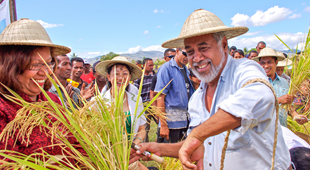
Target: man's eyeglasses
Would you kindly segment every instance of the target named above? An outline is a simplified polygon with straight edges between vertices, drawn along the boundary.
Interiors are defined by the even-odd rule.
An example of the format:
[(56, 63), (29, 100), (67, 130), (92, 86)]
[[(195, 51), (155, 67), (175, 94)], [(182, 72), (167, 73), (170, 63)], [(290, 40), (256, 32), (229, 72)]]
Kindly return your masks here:
[(30, 65), (29, 70), (38, 71), (44, 66), (46, 70), (52, 69), (51, 70), (54, 68), (55, 64), (55, 62), (49, 62), (48, 64), (47, 62), (47, 67), (45, 63), (41, 63), (33, 64)]
[(170, 58), (174, 58), (176, 56), (174, 55), (170, 55), (166, 57)]
[(275, 64), (273, 62), (269, 60), (268, 62), (261, 61), (258, 63), (262, 66), (266, 65), (266, 64), (270, 65)]
[(187, 53), (181, 50), (180, 50), (185, 57), (187, 57)]

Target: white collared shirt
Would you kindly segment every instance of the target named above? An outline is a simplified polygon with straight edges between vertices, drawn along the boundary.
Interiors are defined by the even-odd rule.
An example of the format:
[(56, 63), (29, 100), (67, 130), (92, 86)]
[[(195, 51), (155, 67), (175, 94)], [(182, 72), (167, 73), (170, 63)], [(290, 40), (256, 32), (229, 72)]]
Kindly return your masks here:
[[(127, 92), (126, 90), (127, 96), (129, 109), (132, 117), (131, 118), (131, 125), (134, 126), (135, 124), (135, 127), (131, 129), (133, 129), (134, 136), (138, 132), (139, 126), (146, 124), (146, 119), (144, 115), (144, 112), (139, 118), (140, 112), (141, 114), (144, 108), (142, 103), (142, 99), (140, 96), (138, 108), (136, 113), (135, 110), (137, 99), (138, 94), (134, 94), (130, 92)], [(108, 89), (104, 94), (103, 98), (106, 99), (108, 99), (106, 104), (109, 105), (110, 105), (111, 97), (110, 89)]]
[[(224, 169), (229, 170), (246, 170), (250, 169), (257, 170), (269, 170), (271, 166), (271, 162), (274, 139), (275, 128), (275, 108), (274, 106), (275, 98), (271, 90), (265, 85), (261, 83), (254, 83), (243, 88), (241, 88), (243, 84), (254, 78), (262, 78), (268, 81), (266, 74), (262, 67), (252, 60), (244, 59), (233, 60), (232, 57), (228, 56), (226, 65), (220, 77), (212, 102), (210, 114), (205, 107), (205, 93), (207, 88), (207, 84), (202, 82), (191, 98), (189, 104), (189, 112), (191, 119), (189, 132), (196, 127), (209, 118), (220, 109), (221, 109), (237, 117), (241, 118), (241, 126), (231, 131), (230, 135), (224, 163)], [(226, 132), (220, 134), (206, 139), (204, 142), (205, 151), (204, 156), (204, 170), (216, 170), (220, 169), (221, 152), (224, 144), (224, 140)], [(285, 145), (279, 121), (278, 124), (278, 134), (275, 161), (275, 169), (283, 170), (289, 168), (290, 156), (287, 146)]]

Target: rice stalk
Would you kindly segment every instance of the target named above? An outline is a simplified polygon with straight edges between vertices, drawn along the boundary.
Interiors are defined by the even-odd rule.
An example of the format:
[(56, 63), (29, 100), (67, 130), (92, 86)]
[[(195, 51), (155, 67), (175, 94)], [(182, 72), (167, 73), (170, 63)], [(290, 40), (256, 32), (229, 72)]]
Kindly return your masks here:
[[(306, 115), (308, 118), (310, 111), (310, 109), (306, 111), (302, 111), (309, 102), (310, 98), (310, 90), (309, 81), (308, 81), (310, 77), (310, 28), (305, 39), (304, 47), (302, 47), (302, 51), (300, 55), (297, 55), (297, 50), (296, 48), (296, 53), (294, 55), (291, 73), (291, 80), (290, 82), (288, 94), (293, 95), (297, 98), (297, 94), (304, 97), (306, 102), (302, 105), (300, 109), (297, 109), (292, 106), (294, 105), (287, 105), (283, 106), (289, 111), (292, 111), (294, 108), (299, 114)], [(300, 125), (296, 122), (289, 116), (288, 117), (288, 128), (294, 132), (299, 132), (308, 135), (310, 135), (310, 125), (309, 123), (303, 124), (305, 125)], [(277, 36), (278, 39), (287, 47), (293, 52), (281, 39)]]
[[(55, 141), (52, 145), (46, 147), (60, 147), (62, 151), (62, 155), (50, 155), (42, 149), (40, 152), (29, 155), (20, 154), (12, 151), (6, 150), (1, 151), (0, 156), (7, 158), (1, 160), (0, 169), (95, 169), (115, 169), (117, 170), (128, 169), (130, 148), (132, 141), (128, 139), (128, 135), (132, 136), (135, 134), (127, 134), (125, 127), (126, 117), (123, 113), (122, 105), (125, 91), (125, 87), (119, 91), (114, 92), (114, 100), (109, 106), (101, 95), (97, 95), (94, 99), (90, 101), (83, 100), (83, 107), (79, 106), (75, 108), (64, 88), (61, 84), (59, 88), (50, 75), (48, 77), (56, 88), (62, 102), (67, 101), (67, 107), (59, 105), (52, 100), (42, 88), (41, 89), (48, 101), (29, 103), (25, 101), (16, 93), (10, 90), (12, 95), (3, 95), (10, 100), (16, 102), (24, 107), (17, 112), (15, 119), (8, 124), (0, 135), (0, 141), (6, 141), (9, 137), (21, 138), (27, 145), (31, 142), (29, 139), (33, 129), (39, 127), (42, 133), (44, 133)], [(160, 117), (164, 117), (164, 114), (151, 108), (145, 108), (143, 112), (147, 109), (151, 109), (151, 113)], [(78, 142), (73, 144), (70, 141), (74, 138)], [(95, 87), (97, 94), (99, 94), (98, 87)], [(64, 92), (64, 96), (61, 95), (60, 89)], [(132, 113), (140, 116), (143, 113)], [(149, 104), (156, 100), (156, 96)], [(141, 93), (141, 87), (138, 92)], [(134, 129), (135, 123), (132, 127)]]

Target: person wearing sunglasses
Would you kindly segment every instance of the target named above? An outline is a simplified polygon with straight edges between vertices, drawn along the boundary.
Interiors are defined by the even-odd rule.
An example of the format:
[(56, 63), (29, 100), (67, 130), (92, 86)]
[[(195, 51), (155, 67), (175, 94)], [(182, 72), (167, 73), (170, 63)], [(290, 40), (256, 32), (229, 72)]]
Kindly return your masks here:
[(155, 89), (155, 92), (160, 92), (168, 83), (168, 85), (160, 95), (157, 100), (157, 107), (161, 108), (163, 112), (167, 113), (167, 120), (161, 119), (159, 123), (159, 127), (157, 139), (157, 143), (175, 143), (179, 141), (184, 140), (188, 125), (188, 114), (187, 109), (189, 100), (194, 91), (193, 85), (190, 81), (189, 76), (189, 72), (186, 66), (188, 59), (187, 54), (183, 48), (176, 49), (175, 57), (161, 66), (157, 74), (157, 81)]
[(164, 58), (166, 62), (170, 61), (171, 59), (175, 57), (176, 53), (176, 50), (171, 48), (167, 49), (166, 49), (164, 53)]

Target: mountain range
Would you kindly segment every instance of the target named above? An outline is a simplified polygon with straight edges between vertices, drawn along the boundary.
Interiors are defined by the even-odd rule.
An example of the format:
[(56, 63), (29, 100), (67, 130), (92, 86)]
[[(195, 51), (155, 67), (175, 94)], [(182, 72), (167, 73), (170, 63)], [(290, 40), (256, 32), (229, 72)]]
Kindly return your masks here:
[[(140, 60), (142, 61), (144, 57), (146, 58), (150, 58), (154, 60), (154, 61), (158, 59), (162, 59), (164, 55), (164, 53), (160, 51), (139, 51), (135, 53), (124, 53), (119, 55), (126, 57), (129, 61), (136, 60)], [(90, 64), (96, 63), (95, 62), (99, 60), (100, 60), (100, 56), (96, 56), (98, 57), (88, 58), (87, 59)]]
[[(154, 61), (158, 59), (162, 59), (164, 55), (164, 53), (160, 51), (139, 51), (135, 53), (124, 53), (119, 55), (126, 57), (129, 61), (136, 60), (140, 60), (142, 61), (144, 57), (146, 58), (150, 58), (154, 60)], [(87, 59), (90, 64), (92, 64), (99, 60), (100, 60), (100, 56), (96, 56), (98, 57), (89, 58)], [(289, 55), (289, 57), (292, 53), (291, 51), (287, 50), (283, 50), (280, 52), (283, 52)], [(296, 51), (296, 49), (293, 49), (293, 51)]]

